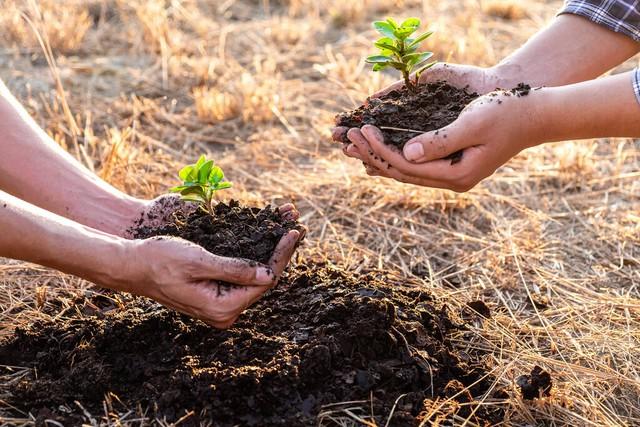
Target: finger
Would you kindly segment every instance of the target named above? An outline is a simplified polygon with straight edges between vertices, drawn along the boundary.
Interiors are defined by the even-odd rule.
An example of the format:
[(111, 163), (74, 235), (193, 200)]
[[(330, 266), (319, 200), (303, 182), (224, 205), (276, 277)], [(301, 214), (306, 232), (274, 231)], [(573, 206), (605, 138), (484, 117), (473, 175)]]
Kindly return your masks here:
[(473, 145), (473, 140), (462, 136), (455, 125), (451, 125), (442, 129), (432, 132), (425, 133), (409, 140), (404, 147), (403, 154), (406, 160), (415, 163), (422, 163), (437, 159), (442, 159), (450, 155)]
[(402, 154), (381, 142), (378, 128), (365, 126), (362, 130), (362, 134), (367, 141), (370, 148), (374, 155), (369, 157), (369, 164), (383, 170), (390, 166), (398, 170), (405, 175), (441, 181), (448, 181), (448, 177), (454, 177), (454, 171), (460, 170), (460, 162), (452, 164), (451, 160), (434, 160), (427, 163), (411, 163), (406, 160)]
[(292, 230), (282, 237), (275, 250), (269, 262), (269, 265), (276, 277), (276, 282), (288, 264), (296, 248), (296, 246), (301, 237), (301, 233), (296, 230)]
[(338, 142), (347, 142), (346, 138), (346, 134), (349, 129), (349, 128), (342, 126), (337, 126), (332, 129), (332, 140)]
[(296, 221), (299, 219), (300, 215), (299, 211), (295, 207), (292, 203), (288, 203), (283, 205), (278, 208), (278, 212), (281, 217), (286, 220), (292, 221)]
[[(349, 130), (347, 135), (349, 139), (357, 149), (359, 154), (359, 158), (366, 164), (373, 165), (373, 159), (375, 155), (367, 139), (363, 134), (361, 129), (353, 128)], [(380, 160), (378, 157), (376, 160)]]
[(239, 258), (221, 257), (204, 251), (207, 255), (199, 260), (200, 271), (193, 278), (205, 280), (218, 280), (240, 285), (265, 286), (270, 286), (275, 283), (276, 277), (271, 267), (257, 262)]
[(361, 159), (362, 156), (361, 156), (357, 147), (352, 143), (347, 145), (343, 148), (343, 153), (348, 157), (349, 157), (362, 160)]

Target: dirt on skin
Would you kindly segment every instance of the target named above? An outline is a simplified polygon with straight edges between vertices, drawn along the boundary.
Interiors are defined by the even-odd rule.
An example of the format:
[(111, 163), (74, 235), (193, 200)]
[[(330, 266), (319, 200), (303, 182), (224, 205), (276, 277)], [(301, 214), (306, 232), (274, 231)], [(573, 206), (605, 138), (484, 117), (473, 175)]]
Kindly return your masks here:
[[(323, 405), (364, 400), (358, 413), (379, 424), (384, 426), (397, 400), (389, 426), (417, 426), (425, 404), (448, 396), (460, 402), (474, 401), (487, 392), (489, 398), (504, 398), (491, 388), (492, 380), (478, 356), (455, 351), (448, 339), (466, 327), (419, 285), (376, 272), (353, 274), (326, 264), (299, 265), (259, 302), (250, 308), (230, 330), (218, 330), (145, 299), (117, 294), (100, 295), (78, 300), (75, 308), (52, 322), (38, 322), (16, 330), (14, 335), (0, 344), (0, 365), (33, 368), (24, 376), (0, 383), (0, 392), (15, 409), (33, 414), (42, 421), (46, 416), (65, 425), (78, 424), (85, 414), (74, 401), (96, 417), (104, 414), (103, 399), (110, 392), (111, 410), (122, 413), (139, 406), (149, 417), (174, 421), (193, 411), (180, 425), (194, 426), (210, 420), (216, 426), (316, 426)], [(457, 405), (457, 416), (470, 417), (471, 424), (494, 425), (503, 415), (496, 406)], [(334, 417), (345, 416), (336, 405)]]
[(221, 256), (243, 258), (262, 263), (267, 263), (281, 238), (289, 231), (296, 229), (302, 231), (302, 228), (298, 222), (284, 219), (279, 215), (278, 209), (268, 206), (264, 208), (246, 207), (240, 206), (237, 201), (231, 200), (228, 204), (221, 202), (215, 206), (212, 215), (199, 208), (187, 212), (177, 209), (168, 221), (163, 224), (147, 225), (149, 221), (141, 222), (139, 226), (131, 231), (133, 237), (142, 239), (158, 236), (169, 236), (180, 237), (203, 247), (212, 253)]

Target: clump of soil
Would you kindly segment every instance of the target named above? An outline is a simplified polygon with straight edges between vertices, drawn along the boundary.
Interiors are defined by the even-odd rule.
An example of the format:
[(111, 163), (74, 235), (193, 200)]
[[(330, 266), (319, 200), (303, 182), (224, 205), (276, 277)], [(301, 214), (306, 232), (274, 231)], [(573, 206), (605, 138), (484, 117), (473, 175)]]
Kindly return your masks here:
[[(112, 413), (132, 410), (131, 419), (141, 410), (149, 417), (171, 422), (186, 416), (180, 425), (197, 425), (201, 422), (214, 421), (216, 426), (317, 426), (319, 412), (333, 411), (333, 418), (346, 417), (338, 405), (323, 409), (323, 405), (362, 400), (360, 415), (383, 426), (401, 394), (389, 425), (402, 426), (418, 425), (425, 403), (449, 396), (462, 403), (474, 401), (485, 393), (492, 399), (492, 379), (478, 356), (457, 352), (448, 339), (465, 328), (446, 309), (416, 284), (394, 279), (382, 273), (353, 274), (326, 264), (302, 264), (283, 278), (282, 282), (242, 316), (238, 323), (228, 330), (217, 330), (143, 298), (120, 295), (92, 297), (78, 302), (77, 308), (54, 321), (39, 321), (16, 330), (14, 335), (0, 344), (0, 365), (11, 381), (0, 381), (0, 394), (16, 409), (36, 416), (52, 418), (65, 425), (78, 423), (86, 414), (74, 401), (98, 418), (104, 413), (103, 400), (109, 393)], [(472, 424), (495, 425), (503, 415), (495, 406), (458, 406), (458, 416), (470, 417)], [(19, 377), (6, 366), (20, 366), (34, 369)]]
[[(386, 144), (402, 149), (407, 141), (423, 133), (443, 128), (456, 120), (464, 108), (480, 95), (476, 93), (454, 87), (445, 82), (436, 82), (421, 85), (416, 93), (410, 91), (404, 87), (400, 90), (394, 90), (379, 98), (369, 98), (365, 104), (355, 110), (339, 114), (336, 118), (336, 125), (351, 128), (359, 128), (365, 125), (374, 125), (381, 129)], [(346, 134), (342, 142), (347, 143)]]
[[(443, 81), (420, 85), (417, 92), (412, 92), (405, 87), (399, 90), (392, 91), (379, 98), (369, 98), (365, 104), (354, 110), (342, 113), (336, 116), (335, 126), (351, 128), (360, 128), (365, 125), (373, 125), (379, 128), (383, 135), (385, 144), (401, 150), (409, 140), (423, 133), (440, 129), (450, 124), (456, 120), (465, 107), (480, 96), (476, 93), (454, 87)], [(520, 83), (517, 87), (505, 92), (508, 96), (527, 96), (532, 89), (528, 84)], [(462, 150), (445, 157), (454, 164), (460, 161), (463, 155)], [(341, 136), (343, 144), (350, 143), (345, 133)]]
[(233, 200), (228, 203), (220, 202), (214, 208), (212, 215), (199, 208), (187, 213), (177, 209), (170, 222), (153, 226), (143, 225), (132, 231), (133, 238), (148, 238), (156, 236), (169, 236), (180, 237), (204, 247), (210, 252), (220, 256), (244, 258), (262, 263), (267, 263), (281, 238), (289, 231), (295, 229), (302, 230), (298, 222), (281, 218), (277, 208), (267, 207), (261, 209), (253, 207), (241, 207), (237, 201)]
[(536, 398), (550, 396), (552, 385), (552, 379), (550, 374), (538, 366), (535, 366), (529, 375), (522, 375), (515, 381), (520, 388), (523, 398), (529, 400)]

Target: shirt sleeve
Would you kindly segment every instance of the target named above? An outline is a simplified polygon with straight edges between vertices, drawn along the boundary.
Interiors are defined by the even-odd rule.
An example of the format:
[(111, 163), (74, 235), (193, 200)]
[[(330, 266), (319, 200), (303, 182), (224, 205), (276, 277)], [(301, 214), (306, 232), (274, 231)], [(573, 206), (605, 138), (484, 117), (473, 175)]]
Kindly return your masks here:
[(640, 0), (567, 0), (565, 6), (559, 14), (573, 14), (585, 17), (595, 23), (603, 26), (615, 32), (623, 34), (640, 43)]

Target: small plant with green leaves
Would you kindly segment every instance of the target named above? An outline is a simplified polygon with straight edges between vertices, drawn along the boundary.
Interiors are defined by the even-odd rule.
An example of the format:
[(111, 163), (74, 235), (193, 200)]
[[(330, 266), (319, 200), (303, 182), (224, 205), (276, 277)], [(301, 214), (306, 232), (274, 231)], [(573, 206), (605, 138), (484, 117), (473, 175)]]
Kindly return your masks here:
[[(384, 21), (376, 21), (373, 25), (376, 30), (384, 36), (373, 44), (380, 49), (380, 53), (366, 58), (367, 63), (373, 64), (373, 71), (380, 71), (389, 67), (399, 70), (402, 74), (407, 89), (414, 93), (417, 91), (420, 75), (437, 62), (426, 63), (433, 56), (433, 52), (418, 52), (418, 48), (422, 42), (431, 36), (433, 32), (428, 31), (414, 38), (411, 37), (421, 25), (421, 21), (417, 18), (409, 18), (400, 24), (390, 17)], [(410, 77), (415, 72), (414, 80)]]
[(207, 160), (206, 156), (202, 155), (195, 164), (185, 166), (179, 172), (179, 176), (183, 183), (182, 185), (171, 188), (169, 192), (180, 193), (182, 200), (196, 202), (207, 212), (213, 212), (214, 194), (218, 191), (232, 187), (232, 183), (225, 180), (225, 175), (221, 168), (215, 164), (213, 160)]

